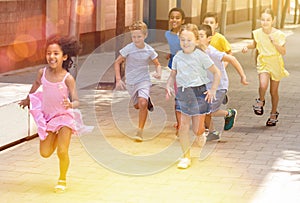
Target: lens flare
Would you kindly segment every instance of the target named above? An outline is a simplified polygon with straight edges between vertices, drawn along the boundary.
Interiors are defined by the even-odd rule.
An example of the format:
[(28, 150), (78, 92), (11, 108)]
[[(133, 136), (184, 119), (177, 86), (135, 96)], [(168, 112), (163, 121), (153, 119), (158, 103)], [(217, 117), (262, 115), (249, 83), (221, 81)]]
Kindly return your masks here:
[(33, 37), (29, 35), (27, 35), (21, 34), (23, 35), (18, 35), (14, 41), (13, 46), (13, 50), (16, 55), (20, 58), (27, 58), (32, 56), (36, 53), (37, 47), (36, 39)]

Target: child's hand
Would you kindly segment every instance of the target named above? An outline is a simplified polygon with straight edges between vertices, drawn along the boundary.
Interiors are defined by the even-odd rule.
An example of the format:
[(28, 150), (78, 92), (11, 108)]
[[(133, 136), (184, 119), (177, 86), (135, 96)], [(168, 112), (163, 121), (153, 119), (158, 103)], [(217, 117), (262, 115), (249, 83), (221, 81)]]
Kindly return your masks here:
[(244, 77), (241, 77), (241, 83), (244, 85), (248, 85), (249, 83), (246, 78), (246, 76), (242, 76)]
[(274, 43), (274, 37), (271, 35), (269, 35), (269, 38), (272, 44)]
[(167, 86), (166, 89), (166, 100), (169, 100), (171, 96), (174, 96), (175, 94), (174, 88), (173, 90), (171, 87)]
[(161, 73), (155, 72), (152, 76), (157, 79), (161, 79)]
[(214, 90), (208, 90), (205, 92), (203, 93), (206, 94), (205, 101), (209, 102), (207, 103), (212, 103), (214, 99), (215, 101), (216, 97), (216, 91)]
[(72, 104), (68, 98), (64, 97), (63, 102), (62, 103), (65, 109), (72, 108)]
[(121, 80), (117, 80), (116, 83), (116, 89), (118, 89), (125, 90), (126, 88), (126, 87), (125, 83)]
[(27, 98), (22, 100), (18, 103), (20, 107), (24, 109), (25, 107), (29, 107), (30, 103), (30, 102), (29, 98)]
[(247, 53), (248, 49), (248, 47), (246, 45), (244, 48), (243, 46), (242, 53)]

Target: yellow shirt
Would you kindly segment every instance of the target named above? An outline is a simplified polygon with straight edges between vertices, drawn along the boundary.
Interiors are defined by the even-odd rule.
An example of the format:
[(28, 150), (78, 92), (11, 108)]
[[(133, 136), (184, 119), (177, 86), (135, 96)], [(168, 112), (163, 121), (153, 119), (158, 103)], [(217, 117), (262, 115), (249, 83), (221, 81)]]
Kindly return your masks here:
[(218, 50), (222, 52), (226, 52), (227, 53), (231, 52), (231, 48), (230, 44), (222, 34), (216, 32), (212, 37), (210, 42), (210, 46), (211, 45), (217, 49)]

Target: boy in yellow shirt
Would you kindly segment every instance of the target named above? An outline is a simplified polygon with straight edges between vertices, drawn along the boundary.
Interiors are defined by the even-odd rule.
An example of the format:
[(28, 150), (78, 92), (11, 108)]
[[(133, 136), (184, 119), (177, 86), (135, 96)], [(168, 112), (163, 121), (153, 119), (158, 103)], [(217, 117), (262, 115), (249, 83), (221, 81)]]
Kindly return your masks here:
[(230, 44), (224, 36), (216, 31), (219, 25), (218, 24), (218, 16), (216, 12), (207, 12), (204, 16), (203, 20), (203, 24), (210, 25), (212, 29), (212, 34), (213, 34), (211, 39), (210, 44), (218, 50), (222, 52), (225, 52), (232, 55), (231, 46)]

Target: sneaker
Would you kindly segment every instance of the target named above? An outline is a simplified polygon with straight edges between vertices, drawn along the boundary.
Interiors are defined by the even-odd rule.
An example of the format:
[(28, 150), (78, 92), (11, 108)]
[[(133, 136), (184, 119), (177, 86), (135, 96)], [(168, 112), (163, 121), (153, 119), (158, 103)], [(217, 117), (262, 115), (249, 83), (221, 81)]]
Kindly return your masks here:
[(151, 113), (154, 109), (153, 105), (150, 98), (150, 97), (148, 99), (148, 104), (147, 108)]
[(211, 131), (213, 132), (209, 132), (206, 138), (208, 139), (205, 141), (219, 141), (220, 139), (220, 132), (216, 131)]
[(191, 160), (187, 158), (181, 158), (178, 164), (177, 163), (177, 168), (180, 169), (188, 169), (186, 168), (190, 167), (191, 163)]
[(225, 119), (224, 130), (229, 130), (233, 127), (237, 113), (237, 110), (233, 109), (229, 109), (228, 111), (228, 115), (223, 119)]
[(226, 93), (225, 96), (222, 102), (223, 105), (226, 105), (228, 102), (228, 97)]
[(143, 141), (142, 132), (140, 129), (135, 136), (132, 138), (137, 142), (142, 142)]

